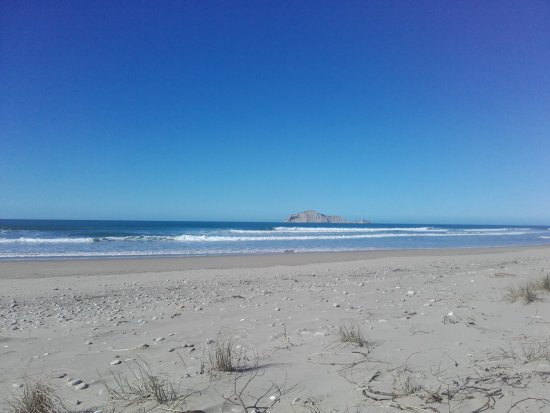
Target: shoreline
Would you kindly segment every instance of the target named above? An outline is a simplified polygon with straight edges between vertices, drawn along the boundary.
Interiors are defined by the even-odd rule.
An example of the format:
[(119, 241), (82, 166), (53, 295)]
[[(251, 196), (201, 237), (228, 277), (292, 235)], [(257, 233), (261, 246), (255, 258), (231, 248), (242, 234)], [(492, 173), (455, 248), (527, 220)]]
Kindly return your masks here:
[(226, 270), (238, 268), (266, 268), (278, 266), (295, 266), (382, 259), (387, 258), (430, 257), (443, 257), (496, 254), (503, 253), (515, 253), (532, 250), (550, 250), (550, 245), (541, 245), (503, 247), (420, 249), (401, 249), (385, 250), (306, 252), (260, 254), (213, 255), (203, 256), (154, 256), (110, 257), (92, 258), (88, 257), (76, 258), (26, 259), (0, 260), (0, 279), (59, 277), (65, 277), (77, 274), (113, 276), (114, 275), (199, 270)]

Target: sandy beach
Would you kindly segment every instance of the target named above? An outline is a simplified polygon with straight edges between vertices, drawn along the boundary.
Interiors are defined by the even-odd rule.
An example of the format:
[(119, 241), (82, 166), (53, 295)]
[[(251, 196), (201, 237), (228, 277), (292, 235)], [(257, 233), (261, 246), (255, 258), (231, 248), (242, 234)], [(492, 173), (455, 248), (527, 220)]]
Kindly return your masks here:
[[(0, 396), (3, 410), (9, 411), (6, 402), (19, 393), (25, 380), (42, 379), (54, 385), (71, 412), (139, 411), (143, 407), (167, 411), (203, 410), (208, 413), (249, 411), (298, 412), (395, 412), (405, 410), (423, 412), (527, 412), (550, 411), (550, 293), (536, 290), (531, 303), (525, 303), (520, 295), (513, 303), (508, 289), (550, 275), (550, 247), (323, 253), (209, 257), (83, 260), (0, 261)], [(150, 398), (139, 401), (123, 384), (138, 386), (144, 371), (174, 388), (174, 396), (160, 404)], [(229, 352), (231, 372), (220, 371), (216, 349)]]

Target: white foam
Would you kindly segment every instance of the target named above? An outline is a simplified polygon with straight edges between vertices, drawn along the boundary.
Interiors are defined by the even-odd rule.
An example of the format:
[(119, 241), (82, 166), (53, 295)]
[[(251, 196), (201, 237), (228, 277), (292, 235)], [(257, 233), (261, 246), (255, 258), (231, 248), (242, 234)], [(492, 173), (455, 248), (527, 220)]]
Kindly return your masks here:
[(443, 229), (428, 227), (404, 227), (400, 228), (396, 227), (382, 228), (338, 227), (276, 227), (271, 230), (236, 230), (234, 229), (229, 231), (230, 233), (243, 234), (263, 234), (284, 233), (364, 233), (387, 232), (447, 232), (447, 229)]
[(170, 251), (117, 251), (91, 252), (87, 251), (65, 252), (34, 252), (0, 253), (0, 258), (46, 258), (69, 257), (81, 258), (92, 257), (109, 257), (132, 256), (153, 256), (160, 255), (158, 256), (171, 255), (181, 255), (200, 254), (205, 255), (209, 252), (183, 251), (172, 252)]
[(28, 237), (12, 238), (0, 238), (0, 244), (76, 244), (102, 242), (191, 242), (199, 243), (208, 242), (245, 242), (268, 241), (340, 240), (417, 237), (464, 237), (525, 235), (530, 233), (525, 231), (513, 231), (509, 229), (501, 229), (500, 232), (494, 231), (462, 231), (448, 232), (444, 230), (429, 230), (428, 227), (411, 229), (397, 228), (381, 228), (371, 232), (347, 231), (356, 229), (348, 228), (306, 228), (307, 231), (300, 231), (305, 228), (295, 227), (280, 227), (289, 231), (259, 231), (237, 232), (238, 230), (231, 231), (231, 233), (239, 234), (243, 236), (208, 235), (198, 234), (183, 234), (175, 236), (155, 236), (151, 235), (137, 236), (88, 238), (32, 238)]
[(345, 227), (336, 227), (332, 228), (328, 227), (275, 227), (274, 230), (281, 232), (353, 232), (363, 232), (367, 233), (372, 232), (447, 232), (447, 229), (443, 229), (430, 227), (351, 227), (353, 228)]
[(130, 236), (108, 237), (102, 237), (97, 240), (104, 241), (173, 241), (176, 236), (164, 236), (144, 235), (140, 236), (139, 234), (135, 236)]
[[(94, 258), (127, 257), (166, 256), (200, 256), (223, 255), (262, 254), (270, 254), (274, 253), (278, 254), (288, 252), (287, 248), (259, 248), (231, 249), (185, 249), (134, 251), (86, 251), (64, 252), (24, 252), (0, 253), (0, 260), (5, 259), (36, 259), (79, 258)], [(320, 248), (316, 247), (312, 248), (302, 246), (291, 250), (294, 252), (338, 252), (359, 250), (361, 251), (377, 249), (375, 248), (340, 248), (336, 247), (326, 248)]]
[(529, 231), (529, 228), (481, 228), (477, 229), (464, 229), (461, 231), (466, 232), (496, 232), (517, 231)]
[(455, 232), (453, 233), (393, 233), (371, 234), (323, 235), (309, 235), (281, 236), (277, 235), (273, 236), (252, 236), (248, 237), (228, 236), (186, 235), (181, 235), (174, 238), (175, 241), (184, 242), (241, 242), (270, 241), (297, 241), (320, 240), (341, 240), (364, 239), (386, 238), (407, 237), (462, 237), (493, 236), (525, 235), (528, 232), (478, 233), (480, 234)]
[(18, 243), (29, 244), (53, 244), (76, 243), (90, 243), (94, 242), (94, 238), (37, 238), (22, 237), (18, 238), (0, 238), (0, 244), (14, 244)]

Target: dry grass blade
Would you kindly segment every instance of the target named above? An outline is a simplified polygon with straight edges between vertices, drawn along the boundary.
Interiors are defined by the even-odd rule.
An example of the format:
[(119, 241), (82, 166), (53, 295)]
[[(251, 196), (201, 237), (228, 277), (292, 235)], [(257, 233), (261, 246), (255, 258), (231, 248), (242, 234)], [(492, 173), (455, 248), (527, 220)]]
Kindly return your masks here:
[(532, 287), (535, 287), (531, 285), (527, 285), (521, 289), (520, 293), (524, 303), (527, 304), (531, 303), (539, 299), (537, 295), (537, 292), (535, 288)]
[(536, 291), (529, 285), (524, 285), (517, 287), (511, 286), (507, 289), (506, 293), (506, 297), (510, 302), (514, 302), (520, 300), (525, 304), (528, 304), (532, 302), (537, 300)]
[(539, 407), (543, 407), (541, 405), (543, 404), (550, 407), (550, 399), (540, 398), (530, 397), (528, 397), (517, 401), (508, 409), (506, 413), (508, 413), (512, 412), (512, 410), (516, 408), (522, 410), (520, 411), (524, 411), (525, 410), (519, 408), (518, 406), (523, 403), (531, 401), (532, 402), (537, 402), (539, 403)]
[(14, 400), (8, 402), (8, 404), (12, 413), (58, 413), (66, 411), (61, 399), (57, 394), (54, 387), (50, 384), (43, 380), (34, 380), (26, 379), (20, 395), (16, 396)]
[(350, 343), (362, 347), (367, 346), (368, 343), (366, 338), (363, 336), (359, 326), (353, 323), (348, 325), (340, 327), (339, 330), (339, 338), (342, 343)]
[(308, 398), (298, 406), (302, 407), (305, 411), (306, 411), (310, 413), (322, 413), (322, 411), (318, 405), (318, 402), (314, 399)]
[(550, 362), (550, 341), (547, 340), (543, 342), (531, 343), (528, 345), (522, 347), (523, 356), (528, 362), (535, 361), (543, 361)]
[(539, 299), (539, 298), (537, 293), (543, 291), (550, 291), (545, 289), (546, 282), (546, 278), (542, 278), (538, 280), (530, 280), (523, 283), (517, 286), (509, 286), (505, 292), (505, 297), (508, 301), (513, 302), (520, 300), (525, 304), (529, 304)]
[(222, 340), (216, 342), (214, 347), (208, 352), (208, 365), (210, 370), (221, 372), (233, 372), (237, 370), (238, 358), (236, 354), (231, 340)]
[(550, 292), (550, 275), (546, 274), (548, 275), (540, 276), (542, 277), (537, 280), (537, 288), (541, 291)]
[(413, 376), (412, 372), (407, 369), (400, 369), (395, 373), (393, 385), (394, 393), (397, 397), (403, 397), (416, 394), (423, 389), (423, 386), (417, 382), (416, 378)]
[(152, 408), (160, 406), (166, 408), (163, 410), (170, 410), (175, 407), (182, 406), (189, 395), (180, 393), (173, 382), (153, 374), (147, 363), (143, 361), (136, 361), (135, 367), (132, 371), (133, 378), (131, 379), (120, 374), (113, 374), (113, 378), (116, 383), (112, 386), (106, 386), (112, 403), (116, 406), (123, 408), (135, 407), (147, 404), (152, 404)]
[(266, 387), (257, 387), (252, 384), (259, 378), (264, 375), (264, 370), (259, 368), (258, 363), (250, 370), (237, 372), (233, 377), (233, 392), (228, 396), (223, 396), (227, 403), (241, 407), (243, 412), (250, 412), (263, 413), (270, 412), (273, 407), (280, 402), (282, 397), (293, 391), (295, 386), (288, 388), (286, 384), (286, 377), (282, 384), (278, 384), (270, 381)]

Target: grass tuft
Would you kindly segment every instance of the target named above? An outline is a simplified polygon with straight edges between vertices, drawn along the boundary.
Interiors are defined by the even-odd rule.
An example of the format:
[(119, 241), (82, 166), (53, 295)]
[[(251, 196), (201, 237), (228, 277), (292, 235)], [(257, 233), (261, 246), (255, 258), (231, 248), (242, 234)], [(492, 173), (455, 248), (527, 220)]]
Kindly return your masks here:
[(407, 369), (400, 369), (395, 373), (393, 386), (394, 394), (400, 397), (404, 397), (417, 394), (419, 392), (424, 388), (416, 379), (413, 375), (411, 371)]
[(133, 369), (131, 378), (118, 374), (113, 374), (115, 384), (111, 386), (106, 385), (110, 399), (114, 406), (122, 407), (123, 409), (130, 408), (136, 408), (148, 404), (153, 404), (153, 408), (159, 406), (175, 408), (183, 406), (185, 399), (190, 395), (180, 394), (174, 383), (160, 376), (153, 374), (148, 364), (144, 361), (136, 361)]
[(214, 346), (210, 350), (208, 354), (208, 367), (210, 371), (225, 372), (233, 372), (237, 370), (238, 366), (238, 360), (240, 359), (235, 352), (233, 344), (230, 339), (216, 341)]
[(542, 292), (549, 293), (550, 291), (550, 275), (542, 275), (540, 278), (526, 281), (516, 286), (511, 286), (506, 289), (505, 293), (505, 297), (508, 301), (513, 302), (520, 300), (525, 304), (529, 304), (540, 299), (538, 293)]
[(61, 399), (56, 392), (54, 387), (49, 383), (43, 380), (34, 380), (26, 379), (21, 392), (14, 400), (8, 402), (8, 404), (12, 413), (58, 413), (66, 411)]
[(356, 324), (352, 323), (350, 324), (339, 328), (339, 338), (342, 343), (350, 343), (360, 347), (367, 347), (368, 343), (367, 339), (363, 336), (359, 326)]
[(547, 275), (541, 276), (537, 281), (537, 286), (539, 290), (546, 292), (550, 292), (550, 276), (548, 273)]
[(550, 362), (550, 340), (547, 339), (543, 341), (529, 342), (525, 342), (513, 345), (510, 342), (509, 349), (501, 348), (499, 350), (499, 355), (504, 358), (511, 359), (515, 362), (519, 362), (525, 364), (531, 362)]

